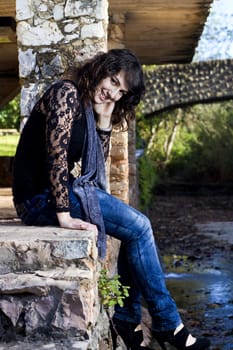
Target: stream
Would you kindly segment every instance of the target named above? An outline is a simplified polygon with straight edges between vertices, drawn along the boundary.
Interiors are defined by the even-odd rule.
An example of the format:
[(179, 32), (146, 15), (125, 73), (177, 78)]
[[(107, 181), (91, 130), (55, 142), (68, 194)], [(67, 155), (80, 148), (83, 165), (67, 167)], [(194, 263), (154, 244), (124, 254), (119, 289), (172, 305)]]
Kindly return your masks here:
[[(208, 337), (211, 342), (210, 350), (233, 350), (233, 253), (233, 196), (224, 194), (198, 195), (169, 194), (163, 195), (156, 195), (152, 203), (149, 214), (155, 234), (165, 273), (168, 288), (176, 302), (183, 321), (192, 334), (198, 337), (203, 336)], [(152, 343), (154, 349), (160, 349), (157, 345)]]

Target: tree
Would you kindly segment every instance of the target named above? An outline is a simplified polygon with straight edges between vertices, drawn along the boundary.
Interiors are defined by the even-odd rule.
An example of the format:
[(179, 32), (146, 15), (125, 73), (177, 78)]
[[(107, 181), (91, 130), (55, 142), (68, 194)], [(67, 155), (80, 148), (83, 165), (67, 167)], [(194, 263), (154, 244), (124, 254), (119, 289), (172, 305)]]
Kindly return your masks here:
[[(177, 178), (184, 181), (223, 182), (233, 181), (233, 162), (232, 158), (233, 148), (233, 100), (220, 103), (206, 104), (203, 105), (199, 104), (192, 107), (186, 107), (160, 113), (150, 120), (140, 118), (138, 124), (138, 135), (145, 140), (146, 148), (144, 152), (154, 165), (154, 171), (160, 179), (167, 180)], [(146, 166), (142, 162), (142, 167)], [(139, 170), (144, 172), (144, 169)]]
[(9, 128), (15, 128), (18, 130), (19, 130), (20, 124), (20, 95), (18, 95), (12, 100), (1, 110), (0, 111), (0, 128), (4, 129)]

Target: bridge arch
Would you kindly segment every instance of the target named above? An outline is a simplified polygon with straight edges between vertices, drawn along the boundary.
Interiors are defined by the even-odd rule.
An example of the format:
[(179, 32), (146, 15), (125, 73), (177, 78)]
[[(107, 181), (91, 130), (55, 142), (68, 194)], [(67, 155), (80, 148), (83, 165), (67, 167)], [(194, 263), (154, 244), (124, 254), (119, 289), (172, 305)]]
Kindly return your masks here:
[[(142, 105), (141, 112), (146, 118), (150, 118), (163, 111), (168, 109), (201, 103), (206, 103), (215, 102), (233, 99), (233, 81), (232, 77), (233, 67), (233, 60), (214, 60), (210, 61), (204, 61), (186, 64), (174, 64), (154, 66), (147, 66), (144, 68), (145, 84), (146, 89), (142, 101)], [(138, 203), (138, 187), (136, 171), (129, 178), (129, 193), (130, 203), (134, 205)], [(136, 168), (136, 161), (135, 157), (136, 149), (135, 133), (131, 131), (129, 135), (128, 149), (129, 151), (129, 163), (131, 169)]]
[(186, 105), (190, 105), (198, 103), (216, 102), (218, 101), (232, 99), (233, 97), (233, 81), (232, 77), (233, 67), (233, 60), (214, 60), (212, 61), (204, 61), (187, 64), (175, 64), (165, 65), (149, 68), (145, 68), (145, 80), (146, 90), (143, 99), (142, 113), (148, 117), (168, 108), (178, 107)]

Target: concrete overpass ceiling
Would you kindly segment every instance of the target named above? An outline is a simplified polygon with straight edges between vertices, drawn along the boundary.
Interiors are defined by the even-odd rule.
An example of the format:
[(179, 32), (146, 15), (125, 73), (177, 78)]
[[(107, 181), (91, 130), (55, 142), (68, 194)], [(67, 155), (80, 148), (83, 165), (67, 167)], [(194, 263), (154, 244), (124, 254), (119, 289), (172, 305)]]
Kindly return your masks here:
[(187, 63), (191, 61), (206, 20), (212, 0), (109, 0), (109, 12), (114, 23), (114, 15), (118, 14), (125, 17), (124, 30), (124, 43), (125, 47), (132, 49), (139, 57), (143, 64)]
[[(110, 22), (115, 14), (123, 14), (124, 18), (124, 46), (133, 50), (139, 57), (143, 64), (153, 64), (182, 63), (191, 61), (208, 13), (210, 5), (213, 0), (145, 0), (109, 0), (109, 8)], [(0, 108), (2, 107), (18, 93), (20, 89), (18, 74), (18, 63), (17, 42), (15, 30), (15, 0), (0, 0), (0, 104)]]

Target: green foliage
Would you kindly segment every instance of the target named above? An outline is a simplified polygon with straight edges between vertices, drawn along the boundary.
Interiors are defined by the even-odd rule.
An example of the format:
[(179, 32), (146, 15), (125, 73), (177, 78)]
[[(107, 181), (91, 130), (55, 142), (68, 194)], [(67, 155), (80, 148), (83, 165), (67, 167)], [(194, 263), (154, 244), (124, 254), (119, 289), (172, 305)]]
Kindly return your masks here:
[(151, 133), (151, 129), (153, 126), (154, 122), (152, 118), (150, 118), (146, 119), (144, 115), (141, 113), (140, 106), (141, 108), (140, 104), (137, 110), (136, 121), (137, 124), (136, 129), (136, 148), (146, 147), (145, 146), (149, 141)]
[(19, 130), (20, 124), (20, 96), (18, 95), (12, 100), (2, 109), (0, 111), (0, 127), (1, 129), (10, 128), (14, 128), (18, 130)]
[(158, 181), (158, 175), (156, 172), (156, 167), (154, 162), (148, 155), (144, 154), (141, 158), (140, 156), (138, 163), (139, 167), (139, 181), (140, 201), (139, 199), (140, 205), (140, 209), (144, 211), (148, 206), (152, 198), (153, 194), (153, 189), (155, 188), (156, 184)]
[(0, 136), (0, 156), (14, 156), (15, 154), (17, 144), (19, 139), (19, 135), (2, 135), (4, 136)]
[[(227, 102), (199, 105), (163, 112), (148, 120), (139, 115), (137, 135), (139, 142), (143, 139), (146, 146), (146, 153), (155, 169), (149, 169), (149, 164), (146, 160), (142, 160), (143, 165), (140, 165), (140, 172), (144, 170), (145, 174), (140, 175), (143, 188), (150, 188), (151, 175), (157, 174), (157, 178), (164, 181), (169, 180), (173, 180), (207, 182), (226, 182), (233, 181), (233, 101), (225, 101)], [(146, 190), (144, 194), (143, 202), (149, 201), (150, 191)]]
[(113, 307), (117, 304), (122, 307), (123, 305), (123, 300), (129, 295), (128, 291), (129, 287), (127, 286), (123, 286), (119, 280), (120, 276), (115, 274), (112, 278), (108, 277), (108, 274), (106, 269), (102, 269), (100, 273), (99, 282), (98, 284), (101, 301), (105, 308)]
[(181, 132), (174, 145), (173, 151), (171, 155), (167, 169), (170, 175), (181, 175), (185, 180), (212, 182), (224, 182), (233, 181), (233, 160), (232, 156), (233, 148), (233, 105), (232, 101), (222, 103), (218, 103), (210, 105), (198, 105), (192, 108), (192, 116), (193, 124), (191, 129), (182, 124)]

